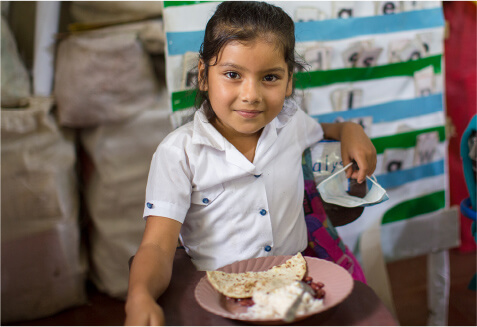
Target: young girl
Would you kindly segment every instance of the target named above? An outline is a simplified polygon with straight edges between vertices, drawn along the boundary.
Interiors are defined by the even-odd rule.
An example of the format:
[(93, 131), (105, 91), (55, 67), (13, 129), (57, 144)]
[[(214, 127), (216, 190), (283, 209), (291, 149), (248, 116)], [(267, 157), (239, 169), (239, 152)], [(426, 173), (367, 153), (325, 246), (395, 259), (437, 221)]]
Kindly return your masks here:
[(301, 163), (303, 151), (324, 137), (341, 141), (343, 165), (355, 160), (359, 167), (358, 171), (348, 171), (348, 176), (361, 182), (375, 170), (376, 151), (360, 125), (350, 123), (320, 124), (303, 112), (290, 97), (293, 92), (293, 72), (296, 64), (294, 53), (295, 41), (293, 20), (281, 9), (265, 2), (222, 2), (207, 25), (198, 63), (200, 93), (203, 99), (193, 121), (177, 129), (164, 139), (153, 156), (147, 185), (144, 215), (146, 222), (145, 232), (130, 271), (130, 281), (126, 309), (126, 324), (139, 325), (164, 324), (163, 312), (155, 301), (166, 289), (170, 280), (173, 260), (179, 236), (190, 258), (199, 270), (212, 270), (239, 260), (272, 255), (293, 255), (307, 248), (307, 232), (303, 209), (304, 182)]

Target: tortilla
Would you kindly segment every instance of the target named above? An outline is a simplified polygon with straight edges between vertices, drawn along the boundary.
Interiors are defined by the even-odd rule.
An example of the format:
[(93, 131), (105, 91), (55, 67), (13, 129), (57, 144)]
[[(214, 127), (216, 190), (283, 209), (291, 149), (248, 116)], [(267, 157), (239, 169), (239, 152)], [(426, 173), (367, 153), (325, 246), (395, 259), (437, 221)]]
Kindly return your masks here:
[(268, 292), (280, 287), (288, 285), (297, 280), (302, 280), (306, 272), (306, 262), (300, 252), (281, 265), (273, 267), (266, 271), (259, 272), (227, 273), (219, 271), (207, 271), (207, 276), (209, 281), (216, 290), (226, 296), (234, 298), (247, 298), (251, 297), (255, 291), (263, 291)]

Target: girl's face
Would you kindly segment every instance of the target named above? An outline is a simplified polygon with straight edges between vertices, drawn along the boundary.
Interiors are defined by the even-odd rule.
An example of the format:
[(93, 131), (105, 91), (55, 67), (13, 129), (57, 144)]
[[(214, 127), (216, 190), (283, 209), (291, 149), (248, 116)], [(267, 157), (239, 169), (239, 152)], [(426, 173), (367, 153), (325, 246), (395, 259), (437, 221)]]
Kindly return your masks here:
[(208, 75), (208, 80), (204, 81), (205, 68), (203, 62), (199, 62), (199, 77), (201, 77), (200, 90), (208, 92), (210, 103), (217, 117), (211, 122), (224, 137), (258, 136), (261, 132), (262, 128), (276, 117), (282, 109), (285, 97), (292, 95), (292, 78), (282, 52), (273, 42), (255, 41), (244, 43), (234, 41), (227, 44), (220, 52), (217, 59), (217, 65), (209, 66)]

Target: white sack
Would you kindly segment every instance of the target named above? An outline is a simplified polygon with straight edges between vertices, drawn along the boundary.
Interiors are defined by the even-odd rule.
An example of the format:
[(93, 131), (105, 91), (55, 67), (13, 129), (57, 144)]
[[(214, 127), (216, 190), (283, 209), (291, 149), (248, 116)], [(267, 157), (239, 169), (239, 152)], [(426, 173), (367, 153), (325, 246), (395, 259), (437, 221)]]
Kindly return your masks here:
[[(107, 123), (123, 121), (144, 110), (154, 107), (158, 103), (159, 84), (149, 55), (145, 49), (139, 36), (146, 31), (155, 29), (153, 25), (163, 23), (156, 21), (110, 27), (91, 31), (72, 34), (61, 42), (58, 46), (54, 93), (57, 99), (60, 124), (65, 126), (76, 127), (89, 127)], [(156, 25), (156, 29), (162, 28)]]
[(144, 19), (145, 18), (162, 15), (163, 3), (162, 1), (109, 1), (105, 2), (99, 1), (73, 1), (71, 4), (70, 11), (72, 16), (77, 22), (88, 23), (112, 23), (120, 21)]
[(1, 21), (1, 106), (5, 108), (22, 107), (28, 105), (28, 99), (31, 94), (31, 84), (27, 70), (19, 55), (15, 39), (13, 34), (8, 25), (6, 18), (2, 14)]
[(1, 173), (1, 212), (2, 226), (1, 235), (2, 257), (1, 280), (2, 306), (2, 323), (45, 317), (72, 306), (84, 304), (86, 300), (84, 285), (85, 277), (85, 266), (80, 258), (80, 247), (78, 217), (78, 199), (75, 170), (75, 153), (74, 142), (66, 138), (64, 133), (59, 129), (50, 111), (52, 98), (30, 98), (30, 107), (23, 109), (1, 110), (1, 154), (2, 158)]
[(142, 216), (144, 206), (145, 190), (149, 168), (153, 153), (164, 137), (172, 130), (167, 103), (167, 94), (163, 92), (161, 105), (145, 111), (136, 117), (124, 123), (106, 125), (81, 132), (81, 141), (93, 163), (94, 169), (89, 179), (85, 181), (85, 200), (93, 225), (90, 235), (90, 242), (92, 267), (91, 272), (93, 281), (100, 290), (114, 297), (124, 298), (127, 291), (129, 271), (128, 266), (128, 259), (135, 254), (139, 246), (144, 229), (144, 223)]

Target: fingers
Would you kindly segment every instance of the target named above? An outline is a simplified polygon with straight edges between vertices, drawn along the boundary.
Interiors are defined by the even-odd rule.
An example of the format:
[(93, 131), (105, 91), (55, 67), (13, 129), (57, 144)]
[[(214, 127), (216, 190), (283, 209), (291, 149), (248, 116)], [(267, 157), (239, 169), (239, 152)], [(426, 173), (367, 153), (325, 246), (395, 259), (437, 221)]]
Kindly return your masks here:
[(375, 158), (372, 154), (368, 156), (358, 156), (355, 160), (359, 170), (353, 170), (350, 174), (350, 178), (356, 179), (359, 184), (360, 182), (360, 184), (366, 180), (366, 176), (371, 176), (374, 171), (376, 166), (376, 162)]
[[(353, 171), (353, 170), (352, 166), (351, 166), (347, 168), (345, 172), (346, 172), (346, 176), (347, 178), (351, 178)], [(352, 161), (347, 157), (343, 157), (342, 159), (343, 167), (345, 167)]]
[[(349, 178), (358, 179), (355, 177), (357, 177), (359, 169), (359, 167), (356, 162), (356, 161), (352, 160), (353, 164), (348, 167), (346, 171), (346, 177)], [(350, 163), (347, 163), (343, 165), (345, 166), (349, 164)]]
[(346, 176), (349, 180), (349, 178), (354, 178), (352, 177), (354, 172), (352, 167), (350, 166), (346, 171)]
[(368, 169), (367, 168), (365, 164), (360, 164), (358, 163), (359, 170), (355, 170), (351, 175), (351, 178), (356, 179), (359, 184), (361, 184), (366, 178)]
[(353, 123), (350, 123), (343, 126), (341, 133), (341, 153), (344, 167), (353, 160), (358, 164), (358, 169), (350, 167), (346, 171), (346, 177), (356, 179), (359, 184), (366, 180), (366, 176), (372, 175), (376, 167), (377, 154), (374, 146), (371, 141), (360, 126)]

